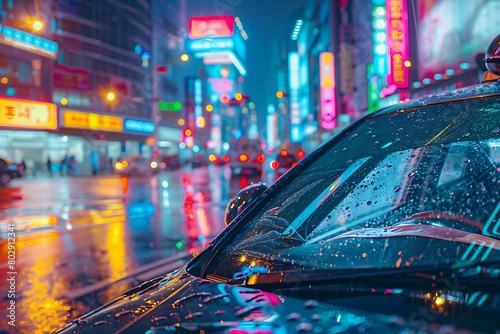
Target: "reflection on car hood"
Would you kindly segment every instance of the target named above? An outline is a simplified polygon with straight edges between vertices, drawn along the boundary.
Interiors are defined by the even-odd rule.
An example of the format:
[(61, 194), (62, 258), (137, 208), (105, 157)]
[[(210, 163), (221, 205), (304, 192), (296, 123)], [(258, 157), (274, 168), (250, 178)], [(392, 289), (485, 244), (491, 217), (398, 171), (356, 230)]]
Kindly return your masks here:
[(444, 103), (461, 99), (466, 99), (481, 96), (495, 95), (500, 94), (500, 80), (495, 82), (490, 82), (452, 90), (424, 95), (418, 98), (414, 99), (384, 108), (373, 115), (378, 115), (390, 113), (403, 109), (406, 109), (428, 105)]
[[(300, 290), (295, 294), (297, 298), (290, 297), (288, 293), (275, 294), (261, 290), (215, 282), (190, 276), (184, 270), (176, 273), (121, 298), (75, 321), (56, 333), (237, 333), (249, 333), (256, 334), (319, 332), (328, 331), (328, 333), (363, 332), (370, 328), (372, 333), (400, 333), (403, 328), (430, 333), (441, 333), (443, 329), (453, 332), (458, 329), (457, 324), (485, 326), (477, 321), (479, 312), (472, 309), (477, 306), (472, 303), (462, 305), (460, 310), (456, 307), (459, 299), (455, 293), (452, 298), (442, 297), (437, 293), (393, 291), (389, 289), (369, 289), (359, 296), (352, 288), (352, 296), (345, 297), (346, 291), (332, 294), (327, 302), (310, 299), (315, 293), (320, 299), (321, 293), (306, 291), (307, 298), (301, 298)], [(342, 305), (342, 300), (347, 300), (360, 307), (355, 309)], [(438, 305), (441, 309), (435, 310), (431, 309), (436, 305), (436, 298), (442, 298), (444, 302)], [(490, 317), (488, 326), (498, 325), (498, 321)], [(376, 306), (371, 309), (365, 306), (370, 304)], [(387, 300), (397, 298), (395, 308), (393, 300)], [(400, 315), (396, 314), (400, 309), (404, 310)], [(476, 300), (486, 300), (480, 296)], [(379, 305), (386, 305), (382, 310)], [(489, 315), (482, 313), (485, 318)]]
[(399, 237), (406, 236), (423, 237), (460, 242), (468, 244), (487, 244), (491, 249), (500, 250), (500, 241), (490, 237), (483, 235), (437, 225), (429, 225), (406, 223), (386, 227), (368, 228), (360, 229), (347, 232), (326, 241), (329, 242), (339, 239), (348, 238), (378, 238)]

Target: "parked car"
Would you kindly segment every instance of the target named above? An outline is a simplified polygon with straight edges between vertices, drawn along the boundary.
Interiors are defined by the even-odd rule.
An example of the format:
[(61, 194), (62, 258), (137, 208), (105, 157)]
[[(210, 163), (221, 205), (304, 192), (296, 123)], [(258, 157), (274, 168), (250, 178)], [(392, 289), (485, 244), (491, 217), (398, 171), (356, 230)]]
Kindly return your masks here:
[(243, 136), (239, 139), (232, 139), (230, 142), (230, 148), (228, 154), (229, 166), (231, 171), (231, 175), (243, 175), (260, 174), (263, 169), (263, 164), (266, 159), (266, 157), (261, 146), (261, 141), (258, 139), (250, 139), (246, 136)]
[(0, 158), (0, 186), (4, 186), (8, 184), (12, 179), (22, 177), (24, 173), (22, 164), (16, 164), (11, 161), (11, 160)]
[(145, 158), (141, 156), (133, 156), (121, 159), (115, 163), (115, 171), (117, 174), (130, 176), (133, 175), (149, 175), (158, 173), (166, 167), (166, 163), (152, 158)]
[(228, 203), (225, 217), (228, 227), (196, 257), (176, 271), (146, 282), (105, 305), (74, 321), (56, 333), (435, 333), (498, 333), (500, 325), (500, 103), (500, 61), (490, 69), (496, 70), (493, 81), (474, 86), (427, 96), (389, 107), (364, 117), (333, 136), (301, 160), (270, 187), (259, 182), (242, 190)]

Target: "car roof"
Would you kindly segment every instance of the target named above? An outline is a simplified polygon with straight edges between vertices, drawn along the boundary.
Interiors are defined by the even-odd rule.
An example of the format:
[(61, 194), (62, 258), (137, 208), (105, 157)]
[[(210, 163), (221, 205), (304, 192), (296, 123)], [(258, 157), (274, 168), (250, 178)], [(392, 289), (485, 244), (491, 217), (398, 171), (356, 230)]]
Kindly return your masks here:
[(374, 114), (379, 116), (392, 113), (404, 109), (418, 108), (420, 107), (466, 100), (467, 99), (500, 95), (500, 80), (474, 85), (436, 93), (427, 94), (417, 98), (381, 109)]

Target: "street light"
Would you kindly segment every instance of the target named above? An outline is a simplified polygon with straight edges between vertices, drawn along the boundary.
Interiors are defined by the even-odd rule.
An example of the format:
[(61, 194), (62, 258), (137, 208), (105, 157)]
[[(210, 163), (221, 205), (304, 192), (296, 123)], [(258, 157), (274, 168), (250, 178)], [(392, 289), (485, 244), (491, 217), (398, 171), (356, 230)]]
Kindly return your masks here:
[(33, 29), (37, 31), (40, 31), (43, 27), (43, 23), (39, 20), (34, 20), (33, 24), (32, 25)]
[(116, 98), (116, 94), (114, 92), (110, 91), (109, 91), (106, 96), (107, 100), (111, 102), (115, 100)]
[(189, 56), (187, 54), (183, 54), (181, 55), (181, 59), (183, 62), (187, 62), (189, 60)]

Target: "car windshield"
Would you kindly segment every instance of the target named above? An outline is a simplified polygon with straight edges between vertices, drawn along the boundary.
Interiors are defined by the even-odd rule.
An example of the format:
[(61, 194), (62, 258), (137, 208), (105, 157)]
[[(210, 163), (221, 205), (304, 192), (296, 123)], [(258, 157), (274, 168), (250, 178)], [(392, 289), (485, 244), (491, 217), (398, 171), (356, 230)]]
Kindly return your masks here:
[(491, 97), (424, 107), (412, 107), (373, 115), (348, 132), (324, 144), (317, 155), (310, 157), (313, 161), (297, 173), (290, 176), (288, 184), (268, 195), (266, 202), (255, 208), (255, 214), (240, 224), (222, 248), (206, 267), (204, 273), (229, 279), (234, 279), (251, 273), (281, 270), (369, 268), (397, 268), (436, 265), (461, 262), (482, 261), (500, 258), (500, 195), (500, 98)]

